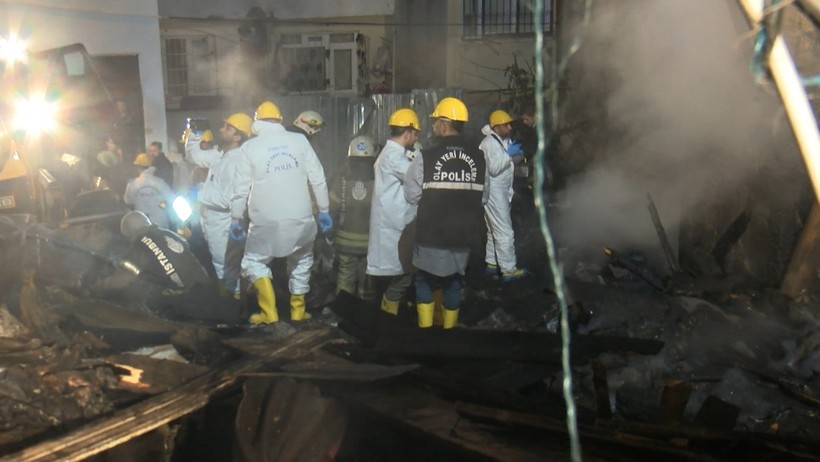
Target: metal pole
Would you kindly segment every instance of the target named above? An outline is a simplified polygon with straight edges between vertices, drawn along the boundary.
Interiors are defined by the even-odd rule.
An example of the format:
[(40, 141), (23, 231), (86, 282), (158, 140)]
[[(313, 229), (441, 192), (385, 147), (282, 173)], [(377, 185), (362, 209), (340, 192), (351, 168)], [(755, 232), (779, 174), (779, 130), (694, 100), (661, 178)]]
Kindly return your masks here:
[[(817, 123), (804, 88), (789, 51), (782, 36), (774, 37), (768, 59), (768, 63), (775, 83), (779, 91), (802, 155), (815, 192), (816, 198), (820, 201), (820, 139)], [(762, 0), (739, 0), (749, 21), (753, 27), (759, 24), (763, 17), (764, 5)]]

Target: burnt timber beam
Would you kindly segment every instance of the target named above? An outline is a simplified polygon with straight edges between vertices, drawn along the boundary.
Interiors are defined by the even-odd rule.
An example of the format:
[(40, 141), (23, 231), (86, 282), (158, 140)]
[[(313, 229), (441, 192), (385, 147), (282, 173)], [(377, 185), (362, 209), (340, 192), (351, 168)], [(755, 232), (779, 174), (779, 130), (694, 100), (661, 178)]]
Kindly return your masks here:
[(780, 288), (781, 292), (792, 298), (798, 298), (802, 292), (817, 280), (818, 260), (820, 260), (820, 208), (816, 201), (812, 207), (788, 266)]
[[(394, 358), (398, 357), (448, 359), (502, 360), (554, 364), (561, 364), (562, 339), (560, 334), (548, 332), (532, 332), (500, 331), (458, 328), (445, 330), (437, 328), (421, 329), (404, 325), (392, 315), (384, 313), (376, 307), (362, 308), (362, 300), (342, 291), (337, 297), (331, 309), (343, 319), (339, 327), (356, 337), (375, 352)], [(660, 351), (664, 343), (658, 340), (598, 335), (574, 335), (571, 340), (571, 352), (574, 363), (584, 363), (604, 352), (629, 353), (654, 355)]]
[(331, 337), (329, 329), (319, 329), (299, 332), (270, 347), (269, 353), (264, 356), (239, 359), (224, 369), (211, 371), (179, 387), (116, 412), (110, 417), (80, 427), (58, 438), (31, 446), (19, 452), (0, 458), (0, 462), (79, 461), (114, 447), (204, 407), (212, 396), (231, 387), (241, 375), (259, 369), (272, 359), (290, 355), (294, 351), (310, 352), (324, 345)]

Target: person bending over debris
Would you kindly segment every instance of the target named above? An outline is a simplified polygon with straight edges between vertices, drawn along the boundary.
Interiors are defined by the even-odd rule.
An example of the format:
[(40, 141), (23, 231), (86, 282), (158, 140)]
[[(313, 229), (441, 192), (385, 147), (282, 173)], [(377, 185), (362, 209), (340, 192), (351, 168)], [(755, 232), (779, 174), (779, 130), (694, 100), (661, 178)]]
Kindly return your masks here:
[(131, 245), (118, 263), (118, 268), (114, 274), (100, 281), (94, 286), (94, 290), (105, 295), (118, 294), (130, 299), (134, 293), (142, 298), (150, 310), (173, 319), (189, 319), (229, 322), (237, 322), (238, 308), (234, 310), (214, 305), (213, 300), (225, 301), (216, 297), (217, 291), (204, 268), (192, 252), (184, 238), (168, 229), (162, 229), (151, 223), (147, 215), (138, 211), (132, 211), (125, 214), (120, 223), (121, 232)]

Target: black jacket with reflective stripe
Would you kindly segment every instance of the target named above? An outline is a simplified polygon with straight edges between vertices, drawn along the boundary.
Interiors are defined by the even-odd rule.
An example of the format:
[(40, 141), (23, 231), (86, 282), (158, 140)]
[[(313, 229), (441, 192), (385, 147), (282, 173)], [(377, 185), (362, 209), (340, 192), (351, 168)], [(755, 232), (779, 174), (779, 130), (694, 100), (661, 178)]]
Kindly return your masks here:
[(432, 247), (447, 248), (469, 247), (474, 235), (482, 231), (483, 215), (482, 197), (485, 184), (486, 167), (484, 155), (476, 146), (467, 145), (462, 136), (450, 136), (442, 139), (439, 144), (422, 151), (424, 171), (423, 175), (422, 194), (418, 207), (416, 243)]

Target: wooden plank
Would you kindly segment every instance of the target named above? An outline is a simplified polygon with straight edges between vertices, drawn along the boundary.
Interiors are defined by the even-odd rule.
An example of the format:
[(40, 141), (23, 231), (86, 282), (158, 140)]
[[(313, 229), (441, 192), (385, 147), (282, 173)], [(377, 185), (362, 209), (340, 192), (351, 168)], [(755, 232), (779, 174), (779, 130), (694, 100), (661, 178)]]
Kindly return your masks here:
[[(352, 328), (349, 332), (362, 336), (361, 340), (378, 352), (394, 358), (399, 357), (442, 359), (508, 360), (512, 361), (555, 364), (561, 364), (562, 341), (560, 334), (545, 332), (520, 332), (454, 328), (446, 331), (437, 328), (423, 329), (397, 324), (393, 321), (381, 321), (383, 317), (396, 318), (379, 310), (362, 310), (360, 302), (357, 298), (343, 292), (339, 294), (333, 306), (334, 311)], [(572, 361), (577, 364), (584, 363), (604, 352), (648, 354), (656, 354), (663, 346), (663, 341), (599, 335), (573, 335), (571, 346)], [(347, 330), (344, 324), (340, 324), (341, 328)]]
[(480, 455), (492, 460), (525, 462), (527, 461), (564, 460), (568, 459), (568, 449), (561, 447), (553, 449), (540, 445), (536, 447), (525, 447), (512, 444), (504, 440), (502, 436), (494, 435), (459, 417), (453, 404), (427, 393), (407, 388), (396, 389), (392, 388), (384, 393), (374, 392), (366, 392), (337, 397), (356, 405), (361, 409), (406, 431), (406, 436), (438, 439), (475, 456)]
[(418, 364), (390, 366), (366, 363), (362, 364), (353, 362), (325, 352), (317, 351), (311, 358), (282, 365), (282, 372), (251, 372), (244, 375), (251, 377), (265, 377), (269, 378), (280, 377), (285, 377), (318, 380), (336, 380), (366, 382), (380, 380), (401, 375), (419, 368)]
[(818, 261), (820, 261), (820, 208), (816, 201), (812, 207), (788, 266), (780, 288), (781, 292), (793, 298), (799, 297), (804, 290), (817, 282)]
[[(682, 448), (678, 448), (672, 444), (647, 438), (598, 429), (594, 427), (581, 425), (578, 430), (586, 452), (614, 458), (612, 460), (669, 460), (692, 461), (717, 461), (703, 452)], [(566, 422), (546, 417), (470, 404), (460, 404), (456, 407), (459, 413), (468, 417), (486, 419), (504, 423), (530, 427), (562, 434), (567, 432)]]
[(606, 368), (600, 360), (594, 360), (590, 363), (593, 375), (593, 388), (595, 399), (597, 417), (601, 419), (612, 419), (611, 403), (609, 397), (609, 392), (607, 374)]
[(691, 394), (693, 388), (691, 384), (687, 382), (676, 380), (670, 380), (665, 383), (661, 399), (661, 406), (663, 414), (664, 423), (670, 425), (676, 425), (683, 422), (683, 415)]
[(211, 371), (173, 390), (158, 395), (114, 413), (111, 417), (85, 425), (58, 438), (34, 445), (16, 453), (0, 458), (2, 462), (64, 461), (79, 461), (123, 443), (206, 406), (210, 397), (230, 387), (242, 374), (259, 369), (268, 361), (281, 355), (291, 354), (295, 350), (308, 352), (321, 346), (331, 338), (329, 329), (316, 329), (297, 333), (277, 344), (270, 345), (269, 354), (264, 357), (240, 359), (224, 369)]

